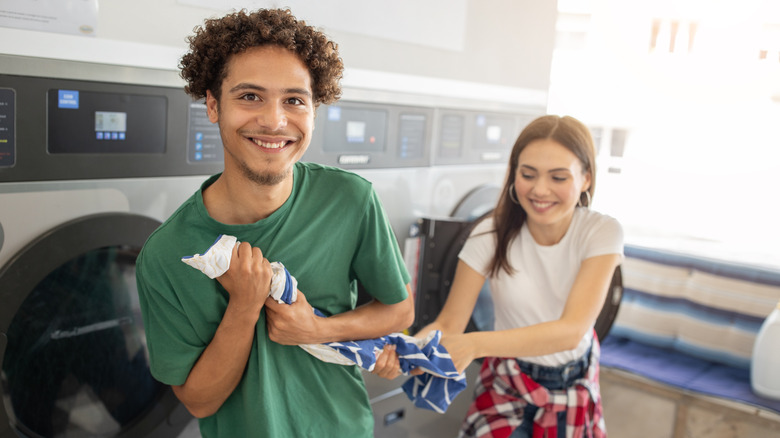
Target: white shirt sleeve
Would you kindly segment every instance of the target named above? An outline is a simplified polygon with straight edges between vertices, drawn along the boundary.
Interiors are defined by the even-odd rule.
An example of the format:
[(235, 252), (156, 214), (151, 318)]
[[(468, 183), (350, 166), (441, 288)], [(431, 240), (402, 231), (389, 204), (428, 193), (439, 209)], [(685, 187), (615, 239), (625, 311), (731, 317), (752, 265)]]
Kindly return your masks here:
[(609, 254), (618, 254), (623, 255), (623, 248), (624, 236), (622, 227), (617, 220), (609, 216), (592, 212), (583, 224), (585, 232), (579, 234), (582, 240), (583, 260), (592, 257)]
[(489, 271), (489, 265), (495, 253), (495, 236), (492, 217), (489, 217), (477, 224), (466, 241), (459, 254), (459, 259), (487, 278)]

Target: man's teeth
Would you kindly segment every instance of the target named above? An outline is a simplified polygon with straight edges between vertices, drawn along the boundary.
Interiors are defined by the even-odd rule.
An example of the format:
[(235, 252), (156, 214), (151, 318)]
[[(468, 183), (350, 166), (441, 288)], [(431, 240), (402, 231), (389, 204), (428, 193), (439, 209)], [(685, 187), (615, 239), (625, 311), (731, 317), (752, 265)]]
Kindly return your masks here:
[(256, 144), (260, 146), (265, 148), (276, 149), (284, 147), (287, 143), (286, 141), (282, 141), (275, 143), (271, 143), (265, 142), (258, 140), (253, 140)]

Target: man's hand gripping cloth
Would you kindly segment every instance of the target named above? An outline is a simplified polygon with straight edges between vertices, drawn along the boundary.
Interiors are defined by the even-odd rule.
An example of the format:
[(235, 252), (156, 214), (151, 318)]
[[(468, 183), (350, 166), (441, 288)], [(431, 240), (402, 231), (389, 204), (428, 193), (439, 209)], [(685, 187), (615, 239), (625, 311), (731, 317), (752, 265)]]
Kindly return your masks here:
[[(484, 360), (475, 392), (475, 399), (466, 415), (459, 437), (498, 438), (508, 438), (521, 423), (523, 410), (528, 404), (539, 407), (535, 415), (532, 436), (536, 438), (565, 436), (570, 437), (605, 438), (607, 434), (603, 415), (598, 383), (600, 347), (595, 334), (587, 374), (582, 378), (575, 381), (569, 388), (560, 390), (550, 390), (536, 382), (520, 370), (516, 359), (491, 357)], [(566, 431), (558, 431), (557, 412), (566, 412)]]
[[(228, 270), (232, 256), (232, 250), (238, 242), (236, 236), (220, 235), (213, 245), (203, 254), (181, 257), (183, 262), (199, 270), (212, 279), (219, 277)], [(269, 295), (280, 303), (291, 303), (297, 300), (297, 280), (289, 274), (282, 264), (278, 262), (271, 262), (272, 276), (271, 287)]]
[[(305, 351), (326, 362), (344, 365), (357, 365), (368, 371), (372, 371), (375, 365), (377, 354), (388, 344), (394, 344), (399, 358), (402, 373), (406, 374), (414, 368), (420, 368), (426, 372), (418, 376), (413, 376), (403, 384), (403, 389), (415, 406), (444, 413), (452, 401), (467, 385), (464, 373), (458, 373), (446, 349), (440, 345), (441, 331), (432, 331), (423, 339), (419, 339), (399, 333), (395, 333), (373, 339), (355, 341), (300, 345)], [(183, 257), (183, 262), (199, 270), (213, 279), (223, 274), (229, 267), (233, 247), (238, 243), (234, 236), (221, 235), (213, 245), (203, 254)], [(271, 262), (272, 274), (270, 294), (277, 302), (291, 304), (297, 300), (297, 281), (280, 262)], [(319, 310), (313, 309), (318, 316), (324, 316)]]

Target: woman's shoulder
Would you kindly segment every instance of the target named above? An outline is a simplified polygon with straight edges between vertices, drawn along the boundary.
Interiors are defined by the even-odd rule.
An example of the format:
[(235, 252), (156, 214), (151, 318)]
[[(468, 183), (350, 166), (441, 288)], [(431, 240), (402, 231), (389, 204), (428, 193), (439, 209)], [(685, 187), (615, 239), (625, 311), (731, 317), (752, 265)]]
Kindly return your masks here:
[(617, 219), (609, 215), (587, 208), (578, 208), (576, 209), (578, 221), (584, 228), (592, 228), (603, 227), (622, 228), (622, 227)]
[(482, 234), (489, 233), (495, 230), (493, 216), (489, 215), (481, 219), (478, 219), (474, 225), (471, 232), (471, 236)]
[(588, 209), (578, 208), (577, 211), (577, 229), (575, 233), (579, 237), (574, 239), (582, 244), (589, 247), (594, 245), (599, 246), (606, 246), (613, 247), (617, 252), (617, 248), (622, 248), (623, 242), (623, 230), (622, 226), (618, 220), (612, 216)]

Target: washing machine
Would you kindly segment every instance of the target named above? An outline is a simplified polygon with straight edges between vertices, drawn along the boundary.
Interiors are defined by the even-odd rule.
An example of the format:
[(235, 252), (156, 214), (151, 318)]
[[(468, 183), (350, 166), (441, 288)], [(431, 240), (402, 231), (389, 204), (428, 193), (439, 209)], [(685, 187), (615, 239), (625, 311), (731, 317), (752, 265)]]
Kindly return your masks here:
[(0, 351), (2, 403), (0, 437), (175, 437), (193, 420), (171, 391), (151, 377), (135, 281), (135, 259), (149, 234), (197, 189), (206, 176), (221, 171), (223, 158), (217, 128), (208, 122), (204, 105), (189, 100), (175, 71), (7, 55), (0, 55), (0, 304)]

